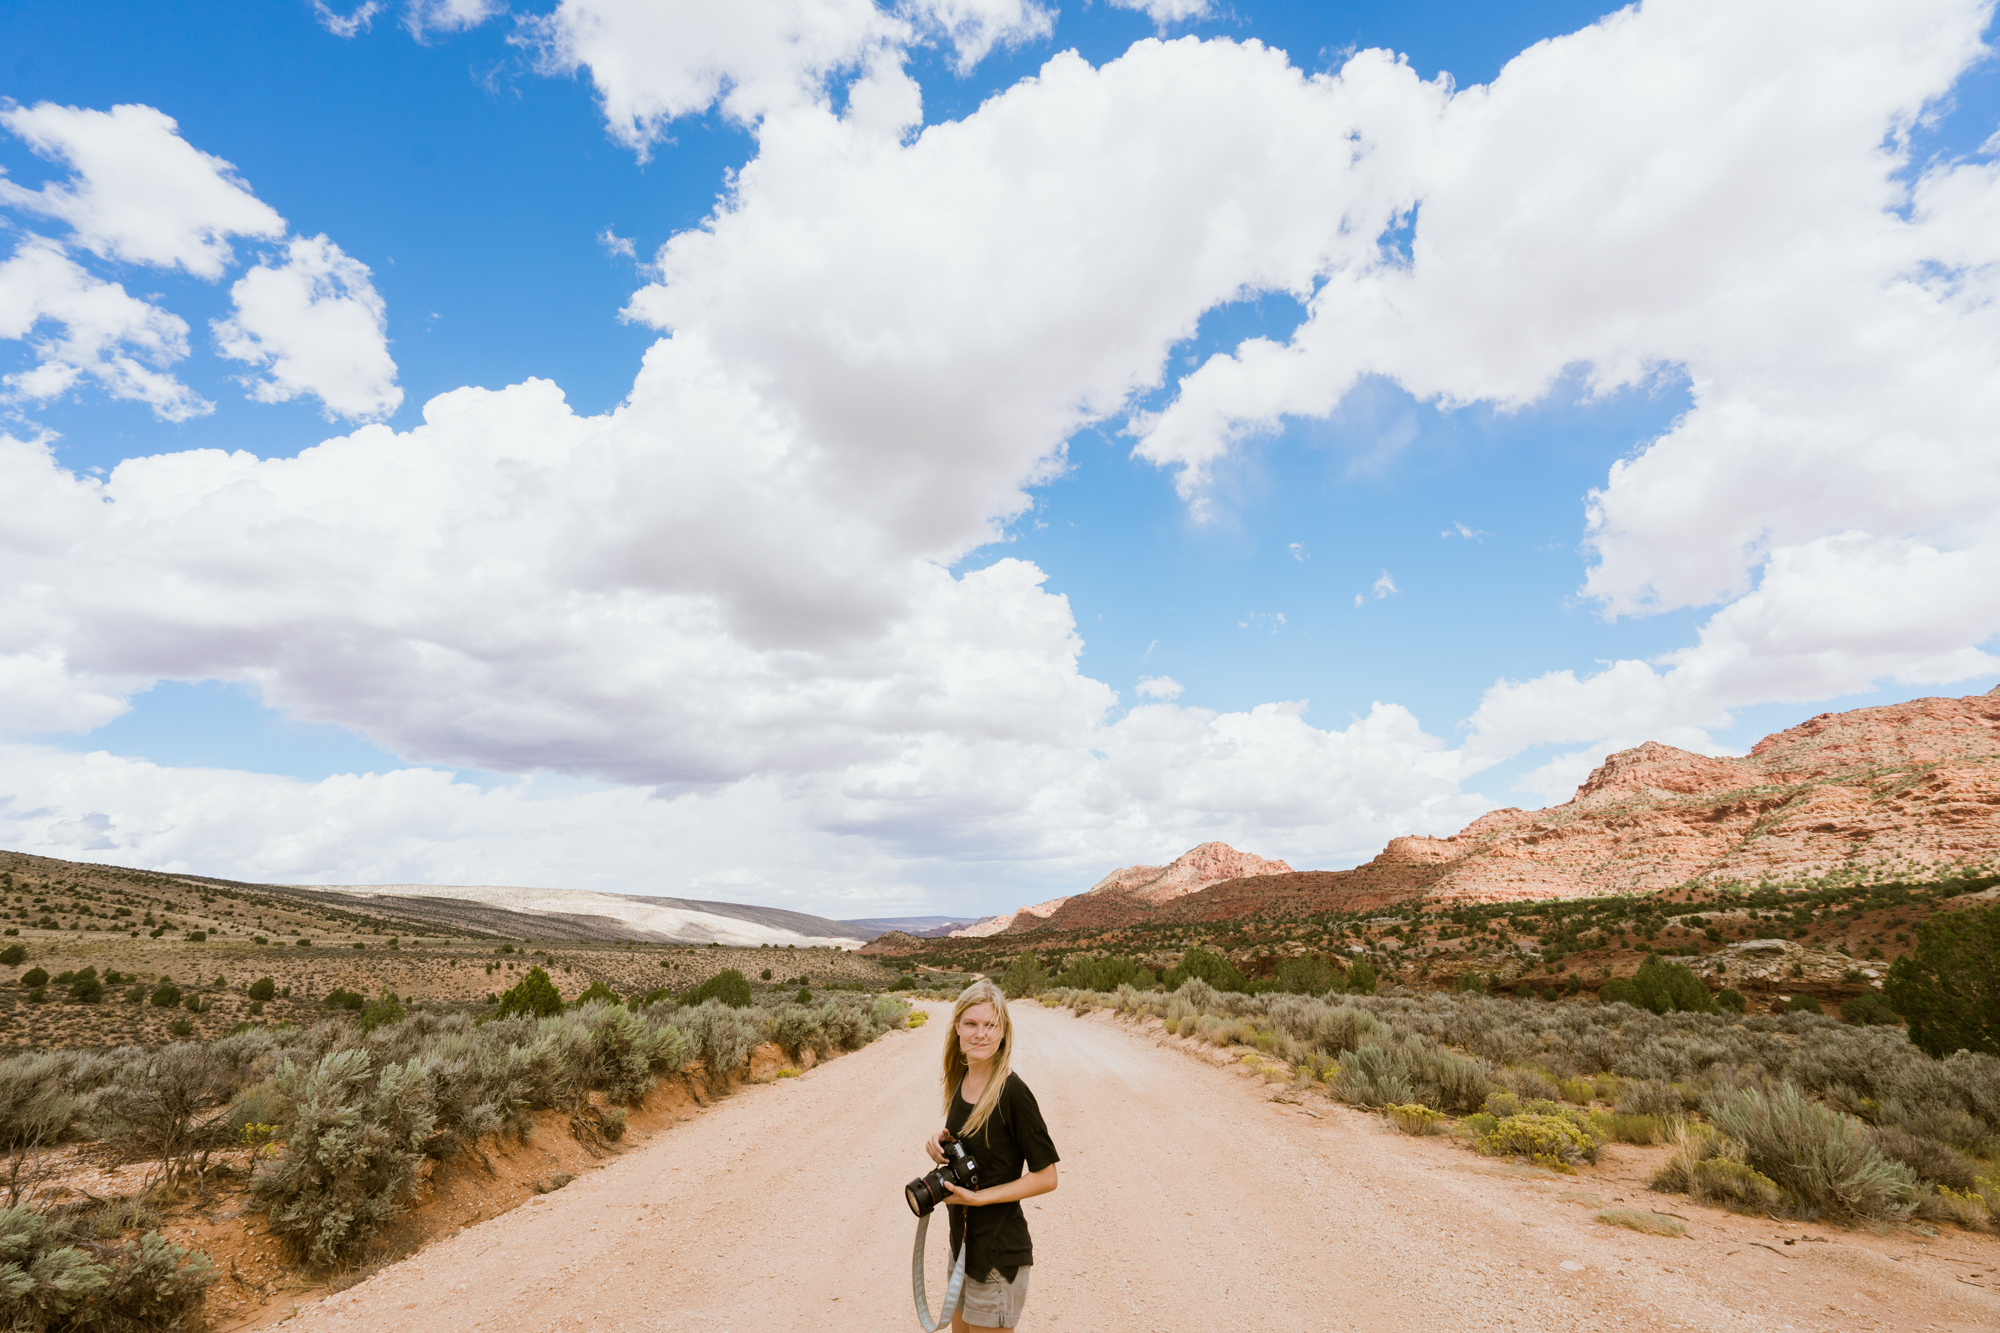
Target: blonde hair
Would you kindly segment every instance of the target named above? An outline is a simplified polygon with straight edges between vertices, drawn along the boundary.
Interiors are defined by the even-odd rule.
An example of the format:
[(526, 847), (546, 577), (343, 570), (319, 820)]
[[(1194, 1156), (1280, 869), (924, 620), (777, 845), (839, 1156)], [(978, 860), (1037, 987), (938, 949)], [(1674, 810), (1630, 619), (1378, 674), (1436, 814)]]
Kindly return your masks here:
[(983, 1129), (997, 1106), (1010, 1072), (1012, 1030), (1004, 993), (991, 979), (980, 978), (967, 987), (956, 1000), (946, 1035), (943, 1056), (943, 1101), (945, 1114), (949, 1117), (953, 1101), (969, 1069), (969, 1064), (960, 1047), (957, 1025), (962, 1013), (981, 1003), (993, 1005), (1002, 1037), (991, 1062), (991, 1076), (958, 1136), (962, 1139), (977, 1134)]

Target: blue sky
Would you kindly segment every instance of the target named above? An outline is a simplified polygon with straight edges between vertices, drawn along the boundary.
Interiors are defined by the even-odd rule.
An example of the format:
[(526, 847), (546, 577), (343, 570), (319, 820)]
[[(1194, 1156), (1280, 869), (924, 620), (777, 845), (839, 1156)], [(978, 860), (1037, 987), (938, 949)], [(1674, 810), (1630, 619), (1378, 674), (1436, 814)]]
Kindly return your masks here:
[[(101, 608), (0, 644), (61, 676), (13, 725), (9, 846), (225, 873), (324, 880), (457, 877), (786, 901), (820, 910), (993, 910), (1212, 835), (1314, 867), (1354, 863), (1396, 831), (1449, 832), (1484, 807), (1556, 801), (1609, 748), (1655, 738), (1726, 753), (1819, 711), (1993, 687), (1991, 607), (1967, 593), (1993, 534), (1980, 480), (1954, 501), (1937, 484), (1977, 442), (1948, 420), (1918, 425), (1910, 499), (1890, 502), (1867, 477), (1916, 389), (1841, 383), (1808, 300), (1728, 276), (1756, 260), (1757, 214), (1724, 225), (1712, 200), (1609, 253), (1602, 272), (1634, 273), (1673, 248), (1687, 298), (1564, 273), (1561, 236), (1594, 234), (1566, 187), (1695, 153), (1757, 210), (1756, 160), (1728, 135), (1768, 136), (1802, 184), (1860, 202), (1795, 290), (1890, 299), (1867, 216), (1903, 227), (1901, 272), (1937, 273), (1957, 344), (1986, 348), (1976, 220), (2000, 113), (1987, 6), (1937, 3), (1917, 55), (1907, 24), (1842, 14), (1840, 36), (1881, 59), (1880, 104), (1815, 138), (1814, 98), (1842, 95), (1778, 22), (1748, 25), (1707, 68), (1727, 7), (1645, 12), (1577, 37), (1610, 10), (1573, 4), (1213, 5), (1185, 21), (1097, 5), (745, 5), (719, 102), (632, 81), (605, 53), (551, 43), (578, 12), (625, 23), (617, 0), (520, 7), (431, 1), (351, 27), (325, 7), (14, 6), (0, 17), (0, 89), (9, 109), (153, 107), (283, 221), (281, 231), (234, 232), (224, 273), (138, 262), (17, 194), (0, 246), (44, 238), (86, 273), (185, 323), (187, 353), (155, 365), (208, 410), (167, 413), (89, 378), (39, 398), (13, 381), (0, 429), (45, 460), (15, 470), (13, 513), (67, 475), (106, 483), (123, 460), (187, 454), (170, 468), (120, 473), (104, 506), (146, 518), (161, 588), (121, 613), (118, 566), (31, 551), (8, 581)], [(1248, 109), (1272, 74), (1134, 46), (1157, 36), (1237, 49), (1253, 40), (1353, 91), (1356, 137), (1405, 178), (1340, 196), (1381, 235), (1332, 226), (1310, 255), (1277, 231), (1219, 288), (1175, 297), (1179, 334), (1120, 323), (1121, 287), (1090, 315), (1124, 359), (1066, 381), (1047, 370), (1046, 439), (999, 406), (871, 460), (906, 383), (857, 376), (852, 421), (831, 407), (799, 329), (867, 324), (837, 280), (873, 259), (814, 254), (795, 311), (760, 285), (758, 247), (876, 206), (920, 236), (954, 237), (945, 171), (1037, 174), (1033, 160), (922, 132), (1027, 123), (1061, 83), (1044, 64), (1072, 50), (1103, 80), (1105, 103), (1142, 95), (1155, 63), (1247, 145), (1291, 141)], [(631, 663), (593, 676), (598, 640), (537, 656), (586, 589), (552, 543), (529, 595), (484, 617), (538, 626), (507, 648), (456, 622), (472, 596), (356, 555), (383, 538), (350, 514), (268, 586), (194, 550), (281, 474), (294, 526), (332, 474), (244, 473), (229, 487), (187, 451), (225, 450), (331, 468), (385, 426), (412, 459), (437, 395), (552, 380), (580, 420), (631, 402), (648, 350), (697, 332), (815, 461), (825, 565), (840, 568), (840, 642), (780, 643), (751, 601), (822, 557), (714, 574), (704, 554), (657, 555), (634, 517), (647, 597), (707, 596), (620, 615), (739, 626), (699, 649), (661, 642), (646, 686), (671, 698), (644, 747)], [(289, 238), (317, 237), (351, 262), (332, 297), (394, 380), (280, 379), (286, 330), (236, 292), (251, 267), (283, 277)], [(978, 616), (1034, 624), (928, 679), (942, 651), (883, 647), (919, 638), (928, 568), (963, 580), (1012, 560), (1044, 576)], [(891, 64), (915, 81), (923, 118), (900, 128), (876, 200), (786, 146), (858, 121), (854, 88)], [(337, 833), (300, 847), (275, 825), (188, 835), (169, 790), (258, 790), (256, 775), (293, 780), (273, 808)], [(442, 784), (371, 836), (322, 780), (408, 769)], [(1587, 69), (1653, 51), (1687, 106), (1649, 105), (1600, 113)], [(772, 75), (753, 28), (808, 13), (851, 28), (839, 56)], [(1445, 139), (1477, 120), (1520, 164), (1518, 194), (1478, 203)], [(661, 817), (639, 844), (468, 833), (517, 823), (477, 802), (532, 801), (554, 827)], [(0, 135), (0, 166), (17, 192), (61, 189), (85, 170), (19, 123)], [(1212, 749), (1234, 718), (1310, 700), (1285, 758)], [(882, 337), (974, 339), (1009, 288), (921, 316), (882, 315)], [(751, 446), (709, 423), (629, 445), (696, 473)], [(1122, 784), (1100, 819), (1049, 831), (1036, 793)], [(827, 498), (919, 474), (933, 520)], [(1119, 224), (1135, 241), (1237, 188), (1191, 180), (1166, 204)], [(1844, 617), (1846, 591), (1922, 556), (1930, 583)], [(1793, 117), (1766, 127), (1729, 115), (1762, 63)], [(1213, 781), (1167, 798), (1112, 773), (1213, 763)], [(1422, 284), (1483, 242), (1491, 296)], [(0, 375), (45, 365), (54, 319), (0, 345)], [(1211, 739), (1122, 757), (1153, 711)], [(980, 369), (1082, 332), (1024, 322)], [(1415, 77), (1364, 86), (1356, 51), (1394, 51)], [(511, 466), (472, 439), (450, 457), (477, 486)], [(952, 699), (920, 723), (868, 711), (899, 694)], [(343, 609), (288, 619), (287, 592), (326, 583)], [(1232, 764), (1297, 775), (1281, 796), (1230, 779)], [(222, 355), (231, 318), (257, 331), (264, 361)], [(411, 549), (471, 569), (450, 524)], [(770, 76), (791, 90), (746, 112), (725, 95)], [(1716, 438), (1734, 403), (1767, 413), (1762, 433)], [(87, 845), (61, 840), (94, 812), (130, 830)], [(1389, 741), (1381, 706), (1404, 709), (1432, 742)], [(620, 123), (618, 99), (678, 98), (677, 111)], [(142, 779), (74, 767), (92, 753), (154, 766)], [(479, 664), (441, 676), (395, 674), (435, 652)], [(1287, 208), (1282, 177), (1243, 198), (1266, 219)], [(1069, 662), (1048, 596), (1065, 597), (1082, 649)], [(1799, 402), (1823, 400), (1856, 434), (1816, 431)], [(1244, 340), (1263, 337), (1303, 372), (1262, 370)], [(941, 291), (963, 278), (913, 258), (908, 283)], [(786, 680), (783, 706), (728, 684), (775, 673)], [(1105, 160), (1148, 116), (1109, 118)], [(1010, 253), (1005, 231), (963, 239), (963, 253)], [(990, 708), (964, 693), (966, 676), (1003, 681)], [(237, 560), (280, 520), (246, 516)], [(1788, 477), (1768, 517), (1744, 495)], [(907, 372), (912, 404), (948, 374)], [(1014, 796), (975, 775), (1020, 766)], [(990, 50), (952, 15), (986, 14)], [(1523, 213), (1484, 236), (1479, 209)]]

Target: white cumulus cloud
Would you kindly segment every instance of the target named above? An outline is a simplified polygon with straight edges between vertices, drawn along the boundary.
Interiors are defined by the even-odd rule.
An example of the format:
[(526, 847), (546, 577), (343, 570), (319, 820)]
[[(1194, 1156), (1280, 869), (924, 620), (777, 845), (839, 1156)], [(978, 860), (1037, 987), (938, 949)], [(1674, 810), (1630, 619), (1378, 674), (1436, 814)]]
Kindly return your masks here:
[(329, 416), (366, 419), (388, 414), (401, 404), (403, 393), (395, 384), (397, 369), (388, 349), (385, 305), (370, 281), (370, 271), (323, 236), (291, 239), (282, 265), (256, 265), (231, 287), (234, 314), (216, 322), (215, 332), (222, 355), (265, 369), (265, 375), (250, 382), (252, 397), (265, 402), (286, 401), (308, 395), (320, 398)]
[(5, 377), (0, 401), (45, 402), (67, 393), (83, 380), (91, 380), (114, 397), (146, 403), (163, 420), (182, 421), (212, 410), (212, 406), (164, 368), (188, 355), (188, 327), (182, 319), (83, 270), (52, 241), (32, 235), (23, 239), (12, 256), (0, 264), (0, 340), (31, 340), (36, 365)]
[(1177, 698), (1184, 692), (1184, 688), (1179, 682), (1168, 676), (1141, 677), (1136, 684), (1136, 693), (1143, 698), (1163, 700), (1171, 700)]
[(232, 259), (229, 237), (277, 238), (285, 233), (285, 221), (241, 181), (230, 163), (193, 147), (180, 137), (176, 120), (147, 105), (120, 105), (106, 111), (44, 103), (0, 111), (0, 123), (42, 156), (70, 166), (73, 179), (31, 191), (0, 177), (0, 203), (63, 221), (72, 229), (71, 244), (95, 254), (127, 262), (179, 269), (209, 280), (220, 278)]

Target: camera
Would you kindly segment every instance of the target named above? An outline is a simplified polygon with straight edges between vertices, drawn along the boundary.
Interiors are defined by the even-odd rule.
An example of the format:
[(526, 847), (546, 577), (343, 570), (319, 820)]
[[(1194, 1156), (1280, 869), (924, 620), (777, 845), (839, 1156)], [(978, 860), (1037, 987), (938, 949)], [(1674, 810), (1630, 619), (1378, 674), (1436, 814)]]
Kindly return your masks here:
[(970, 1191), (979, 1189), (976, 1160), (966, 1152), (964, 1145), (947, 1135), (940, 1145), (946, 1160), (929, 1174), (910, 1182), (905, 1191), (906, 1200), (913, 1214), (919, 1217), (926, 1217), (941, 1203), (949, 1201), (952, 1196), (946, 1186), (946, 1181)]

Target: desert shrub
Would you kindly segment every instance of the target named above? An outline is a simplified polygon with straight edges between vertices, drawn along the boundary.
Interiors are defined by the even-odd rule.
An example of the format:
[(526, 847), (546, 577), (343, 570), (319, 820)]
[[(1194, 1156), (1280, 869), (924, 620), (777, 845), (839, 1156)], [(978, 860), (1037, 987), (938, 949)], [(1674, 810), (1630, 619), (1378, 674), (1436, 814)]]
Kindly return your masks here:
[(1708, 1114), (1717, 1127), (1742, 1144), (1746, 1162), (1782, 1187), (1805, 1209), (1864, 1217), (1892, 1217), (1907, 1214), (1915, 1202), (1918, 1181), (1907, 1166), (1887, 1159), (1871, 1145), (1860, 1122), (1811, 1100), (1788, 1082), (1769, 1095), (1753, 1088), (1720, 1097), (1711, 1102)]
[(593, 980), (590, 986), (578, 996), (576, 1000), (571, 1002), (571, 1007), (579, 1008), (592, 1004), (608, 1004), (613, 1005), (622, 1003), (622, 997), (600, 980)]
[(1604, 982), (1598, 989), (1598, 999), (1600, 1004), (1608, 1005), (1622, 1003), (1636, 1008), (1641, 1007), (1637, 987), (1629, 978), (1614, 978)]
[(1701, 1096), (1671, 1081), (1656, 1079), (1635, 1079), (1623, 1084), (1616, 1098), (1617, 1113), (1637, 1117), (1673, 1117), (1698, 1108)]
[(872, 1025), (876, 1033), (904, 1027), (912, 1007), (905, 1001), (887, 996), (880, 996), (872, 1004)]
[(1344, 989), (1345, 979), (1339, 969), (1326, 959), (1310, 956), (1284, 959), (1276, 968), (1272, 981), (1277, 990), (1296, 995), (1320, 995)]
[(227, 1119), (213, 1114), (228, 1104), (239, 1083), (226, 1063), (207, 1048), (190, 1042), (136, 1053), (121, 1064), (116, 1078), (98, 1092), (97, 1112), (107, 1123), (107, 1137), (129, 1157), (158, 1161), (156, 1177), (170, 1184), (203, 1174), (210, 1154), (229, 1139)]
[(1372, 1013), (1355, 1005), (1345, 1003), (1330, 1009), (1317, 1020), (1311, 1040), (1328, 1055), (1338, 1056), (1342, 1053), (1357, 1050), (1383, 1027)]
[(1353, 963), (1348, 969), (1345, 986), (1347, 992), (1354, 995), (1371, 996), (1376, 992), (1378, 981), (1377, 969), (1363, 958)]
[(1820, 1014), (1824, 1013), (1823, 1007), (1816, 997), (1808, 995), (1797, 995), (1790, 998), (1786, 1003), (1785, 1008), (1787, 1012), (1803, 1012), (1815, 1014)]
[(786, 1005), (768, 1020), (771, 1039), (796, 1059), (800, 1057), (808, 1050), (823, 1052), (825, 1039), (818, 1011), (798, 1005)]
[(46, 970), (40, 967), (30, 969), (19, 978), (19, 984), (26, 988), (33, 988), (46, 985), (50, 979), (49, 975)]
[(1675, 1012), (1712, 1012), (1716, 1005), (1706, 987), (1695, 973), (1684, 965), (1669, 962), (1655, 955), (1648, 955), (1630, 981), (1632, 997), (1628, 1002), (1656, 1014)]
[(1733, 988), (1725, 987), (1716, 992), (1714, 999), (1720, 1009), (1739, 1015), (1746, 1011), (1747, 1002), (1742, 994)]
[(359, 992), (338, 988), (327, 993), (321, 1002), (328, 1007), (342, 1009), (358, 1013), (365, 1007), (366, 999)]
[(1932, 1185), (1969, 1192), (1975, 1187), (1976, 1173), (1973, 1162), (1946, 1144), (1932, 1138), (1915, 1135), (1900, 1127), (1877, 1125), (1868, 1130), (1870, 1142), (1884, 1157), (1909, 1167), (1918, 1180)]
[(1388, 1105), (1382, 1108), (1386, 1117), (1402, 1133), (1418, 1136), (1435, 1134), (1443, 1117), (1436, 1111), (1419, 1103), (1401, 1105)]
[(391, 990), (383, 988), (377, 998), (362, 1007), (360, 1015), (360, 1028), (364, 1033), (381, 1027), (402, 1022), (407, 1014), (398, 996)]
[(1198, 947), (1187, 949), (1178, 965), (1164, 973), (1161, 981), (1170, 990), (1178, 990), (1188, 981), (1198, 979), (1217, 991), (1243, 993), (1249, 990), (1250, 984), (1242, 972), (1221, 955)]
[(269, 1214), (273, 1230), (294, 1245), (308, 1263), (321, 1269), (358, 1258), (373, 1235), (402, 1208), (435, 1124), (435, 1112), (424, 1072), (418, 1060), (376, 1068), (365, 1050), (346, 1047), (304, 1066), (287, 1059), (279, 1064), (272, 1081), (287, 1101), (284, 1155), (254, 1179), (253, 1187)]
[(1896, 1025), (1902, 1021), (1894, 1007), (1881, 992), (1869, 990), (1840, 1003), (1839, 1009), (1841, 1020), (1853, 1026)]
[(1514, 1065), (1500, 1069), (1493, 1074), (1492, 1081), (1528, 1099), (1558, 1100), (1562, 1098), (1561, 1085), (1545, 1070), (1534, 1066)]
[(800, 987), (793, 997), (793, 1003), (799, 1005), (811, 1005), (814, 999), (813, 992), (807, 987)]
[(1113, 992), (1121, 985), (1131, 985), (1138, 989), (1151, 990), (1157, 983), (1154, 973), (1127, 956), (1078, 957), (1055, 978), (1056, 985), (1090, 991)]
[(1667, 1134), (1666, 1123), (1660, 1116), (1614, 1113), (1598, 1113), (1590, 1117), (1589, 1124), (1592, 1131), (1601, 1141), (1646, 1145), (1662, 1142)]
[(868, 1017), (859, 1009), (838, 1003), (830, 1003), (820, 1006), (820, 1026), (830, 1047), (846, 1050), (858, 1049), (879, 1033), (871, 1028)]
[(1920, 1193), (1915, 1211), (1917, 1216), (1933, 1221), (1947, 1221), (1969, 1229), (1979, 1228), (1990, 1221), (1991, 1215), (1987, 1202), (1979, 1193), (1972, 1191), (1959, 1191), (1943, 1186), (1925, 1190)]
[(17, 966), (27, 957), (25, 947), (17, 943), (7, 946), (4, 950), (0, 950), (0, 964), (8, 966)]
[(200, 1327), (205, 1290), (219, 1277), (207, 1256), (173, 1245), (153, 1232), (113, 1250), (69, 1225), (71, 1217), (24, 1207), (0, 1209), (0, 1317), (14, 1330), (86, 1329), (175, 1331)]
[(688, 1058), (702, 1060), (712, 1077), (725, 1075), (742, 1066), (762, 1035), (757, 1021), (716, 1000), (710, 1000), (693, 1007), (680, 1010), (675, 1016), (675, 1023), (685, 1035), (688, 1043)]
[(746, 1008), (754, 1002), (749, 982), (738, 969), (727, 968), (710, 977), (694, 988), (680, 1002), (688, 1006), (700, 1006), (713, 1001), (734, 1008)]
[(254, 1001), (265, 1002), (274, 999), (276, 995), (276, 986), (274, 978), (266, 976), (252, 983), (247, 989), (248, 998)]
[(1415, 1100), (1415, 1092), (1392, 1048), (1369, 1042), (1355, 1050), (1342, 1053), (1330, 1083), (1337, 1097), (1352, 1104), (1369, 1107), (1406, 1103)]
[(1016, 957), (1009, 965), (1002, 977), (1001, 984), (1004, 992), (1009, 999), (1036, 995), (1049, 984), (1047, 974), (1038, 956), (1030, 952), (1024, 952)]
[(501, 995), (496, 1017), (503, 1019), (518, 1015), (540, 1018), (548, 1017), (561, 1013), (563, 1006), (560, 995), (547, 973), (541, 966), (533, 966), (516, 984)]
[(1557, 1170), (1571, 1173), (1578, 1162), (1595, 1162), (1599, 1145), (1585, 1128), (1568, 1115), (1544, 1112), (1524, 1112), (1499, 1118), (1491, 1130), (1476, 1139), (1478, 1150), (1489, 1155), (1520, 1155)]
[(1490, 1093), (1491, 1085), (1484, 1063), (1475, 1057), (1460, 1055), (1423, 1037), (1414, 1037), (1401, 1045), (1399, 1052), (1405, 1076), (1416, 1090), (1419, 1100), (1453, 1114), (1471, 1111), (1482, 1105)]
[(1668, 1140), (1676, 1149), (1650, 1180), (1652, 1190), (1687, 1194), (1696, 1199), (1750, 1211), (1772, 1211), (1786, 1204), (1784, 1192), (1770, 1179), (1747, 1164), (1741, 1143), (1709, 1126), (1677, 1120), (1669, 1126)]
[(1883, 990), (1889, 1004), (1908, 1020), (1911, 1041), (1935, 1058), (1961, 1050), (2000, 1056), (2000, 905), (1937, 914), (1920, 926), (1914, 952), (1891, 963)]

